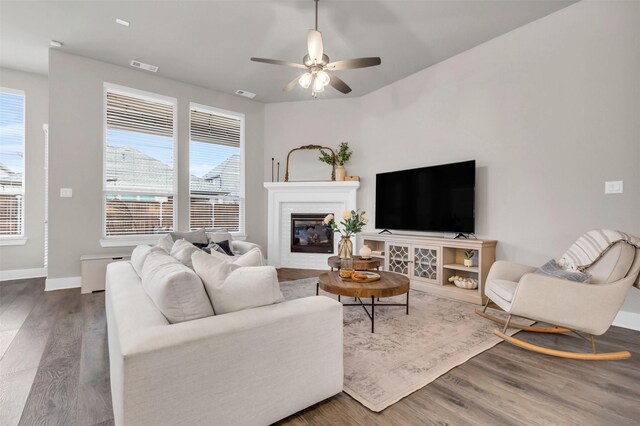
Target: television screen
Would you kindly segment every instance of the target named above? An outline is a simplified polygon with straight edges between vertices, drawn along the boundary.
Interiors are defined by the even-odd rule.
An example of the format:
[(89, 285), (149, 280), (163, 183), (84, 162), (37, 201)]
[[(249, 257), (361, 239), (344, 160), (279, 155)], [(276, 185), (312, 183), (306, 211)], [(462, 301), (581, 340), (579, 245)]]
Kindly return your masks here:
[(475, 160), (464, 162), (376, 174), (375, 226), (379, 229), (466, 233), (474, 233)]

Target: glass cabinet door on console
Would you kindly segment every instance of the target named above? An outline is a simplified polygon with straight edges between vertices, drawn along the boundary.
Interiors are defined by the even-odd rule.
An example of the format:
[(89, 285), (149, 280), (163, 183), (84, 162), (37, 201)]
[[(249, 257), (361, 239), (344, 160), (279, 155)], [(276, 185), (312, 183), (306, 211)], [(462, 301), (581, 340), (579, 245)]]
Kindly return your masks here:
[(411, 276), (410, 278), (431, 283), (438, 284), (439, 282), (439, 277), (438, 264), (440, 261), (440, 247), (412, 245), (412, 258), (413, 266)]
[(405, 245), (393, 243), (388, 243), (386, 253), (387, 251), (387, 271), (402, 274), (409, 277), (410, 271), (410, 249), (409, 245)]

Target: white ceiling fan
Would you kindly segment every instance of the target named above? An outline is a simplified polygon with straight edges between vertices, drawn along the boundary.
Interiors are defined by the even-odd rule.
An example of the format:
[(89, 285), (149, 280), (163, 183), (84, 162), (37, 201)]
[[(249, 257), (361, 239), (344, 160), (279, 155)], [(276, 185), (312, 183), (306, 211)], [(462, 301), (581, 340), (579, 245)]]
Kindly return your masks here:
[(251, 57), (252, 61), (303, 69), (307, 71), (302, 76), (297, 77), (284, 87), (283, 91), (291, 91), (299, 85), (304, 88), (312, 87), (312, 96), (316, 98), (318, 93), (323, 92), (326, 85), (330, 85), (337, 90), (345, 94), (349, 93), (352, 89), (342, 80), (328, 71), (362, 68), (379, 65), (382, 63), (380, 57), (369, 57), (329, 62), (329, 57), (324, 53), (322, 35), (318, 28), (318, 4), (319, 0), (315, 0), (315, 29), (308, 30), (307, 44), (308, 50), (308, 54), (303, 57), (303, 64), (296, 63), (280, 60)]

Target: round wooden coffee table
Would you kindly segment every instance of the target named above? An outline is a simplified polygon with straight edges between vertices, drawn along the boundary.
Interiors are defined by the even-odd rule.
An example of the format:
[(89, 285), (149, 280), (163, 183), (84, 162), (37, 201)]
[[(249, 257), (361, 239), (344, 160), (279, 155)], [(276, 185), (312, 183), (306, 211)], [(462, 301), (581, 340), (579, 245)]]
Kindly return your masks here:
[[(380, 264), (380, 260), (375, 258), (364, 259), (359, 256), (352, 256), (353, 264), (354, 269), (363, 271), (368, 270), (379, 269)], [(328, 264), (331, 268), (331, 272), (335, 268), (339, 270), (341, 266), (341, 260), (339, 256), (332, 256), (328, 258)]]
[[(339, 301), (341, 296), (353, 297), (360, 303), (343, 303), (344, 306), (362, 306), (371, 320), (371, 332), (374, 333), (375, 311), (375, 306), (399, 306), (406, 307), (406, 314), (409, 315), (409, 291), (410, 287), (409, 280), (406, 276), (395, 273), (382, 271), (376, 272), (382, 276), (380, 280), (368, 283), (344, 281), (340, 278), (339, 273), (331, 271), (320, 275), (317, 287), (317, 294), (319, 288), (327, 292), (337, 295)], [(379, 303), (379, 298), (396, 296), (407, 293), (406, 303)], [(361, 298), (371, 298), (371, 303), (366, 304), (362, 302)], [(371, 312), (367, 311), (367, 307), (371, 307)]]

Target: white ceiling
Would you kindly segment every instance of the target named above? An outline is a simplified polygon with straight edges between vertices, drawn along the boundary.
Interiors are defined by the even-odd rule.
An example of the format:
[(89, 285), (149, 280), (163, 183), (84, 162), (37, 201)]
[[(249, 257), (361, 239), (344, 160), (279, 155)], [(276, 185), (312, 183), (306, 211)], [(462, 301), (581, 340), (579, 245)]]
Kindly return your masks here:
[[(256, 101), (276, 102), (310, 99), (310, 90), (299, 88), (287, 94), (281, 89), (298, 74), (299, 70), (252, 62), (248, 59), (253, 56), (300, 62), (306, 51), (306, 31), (314, 24), (314, 4), (312, 0), (209, 1), (1, 1), (0, 6), (0, 66), (43, 74), (47, 74), (49, 41), (53, 39), (64, 42), (63, 51), (125, 66), (133, 59), (159, 66), (158, 75), (228, 93), (241, 89), (257, 93)], [(575, 0), (424, 0), (420, 1), (382, 0), (340, 1), (320, 0), (319, 29), (323, 34), (325, 53), (333, 60), (380, 55), (382, 66), (335, 73), (354, 89), (349, 95), (344, 95), (330, 88), (319, 96), (325, 98), (341, 98), (346, 96), (361, 96), (507, 32), (572, 4)], [(128, 28), (114, 23), (117, 17), (131, 22)]]

